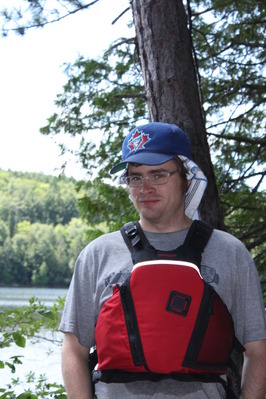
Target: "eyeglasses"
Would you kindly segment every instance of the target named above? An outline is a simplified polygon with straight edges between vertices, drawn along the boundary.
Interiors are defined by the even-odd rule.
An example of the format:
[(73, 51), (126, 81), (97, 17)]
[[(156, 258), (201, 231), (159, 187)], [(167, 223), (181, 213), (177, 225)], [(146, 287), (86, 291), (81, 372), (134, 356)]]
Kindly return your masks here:
[(145, 179), (149, 182), (150, 185), (154, 186), (159, 185), (163, 185), (167, 183), (168, 183), (170, 177), (174, 174), (178, 172), (178, 170), (174, 170), (176, 171), (168, 172), (164, 171), (151, 174), (147, 176), (133, 175), (128, 176), (124, 177), (121, 179), (121, 183), (123, 183), (132, 188), (135, 188), (142, 187)]

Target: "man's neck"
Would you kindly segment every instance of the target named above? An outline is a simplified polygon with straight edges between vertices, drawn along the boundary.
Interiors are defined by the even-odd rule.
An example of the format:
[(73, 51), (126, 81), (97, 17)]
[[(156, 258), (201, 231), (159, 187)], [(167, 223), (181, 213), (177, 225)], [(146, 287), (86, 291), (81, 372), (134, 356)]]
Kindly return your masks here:
[(171, 232), (180, 231), (190, 227), (192, 223), (192, 220), (188, 218), (188, 217), (184, 215), (184, 217), (179, 220), (174, 220), (176, 221), (168, 223), (164, 223), (161, 221), (158, 222), (154, 221), (149, 221), (145, 219), (140, 218), (140, 224), (143, 230), (145, 231), (157, 233), (167, 233)]

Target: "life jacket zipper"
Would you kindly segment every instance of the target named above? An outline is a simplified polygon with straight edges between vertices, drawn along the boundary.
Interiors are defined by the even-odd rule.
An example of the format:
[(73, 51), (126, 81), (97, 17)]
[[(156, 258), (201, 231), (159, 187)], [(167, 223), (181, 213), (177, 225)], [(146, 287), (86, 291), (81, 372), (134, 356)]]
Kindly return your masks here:
[(128, 335), (130, 347), (133, 360), (135, 366), (140, 366), (142, 365), (148, 370), (144, 354), (139, 331), (138, 326), (135, 310), (134, 304), (130, 289), (130, 279), (127, 279), (122, 285), (118, 287), (120, 292), (120, 296), (123, 308), (125, 319)]

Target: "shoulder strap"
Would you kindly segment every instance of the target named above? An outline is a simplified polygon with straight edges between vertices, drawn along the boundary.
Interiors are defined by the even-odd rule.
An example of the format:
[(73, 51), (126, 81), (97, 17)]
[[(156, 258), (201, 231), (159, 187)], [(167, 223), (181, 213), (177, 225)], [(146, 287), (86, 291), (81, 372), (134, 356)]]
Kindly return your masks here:
[(153, 260), (157, 259), (156, 254), (156, 249), (150, 244), (145, 235), (139, 223), (137, 221), (133, 222), (129, 222), (124, 225), (120, 230), (126, 244), (132, 256), (133, 264), (143, 261), (149, 260)]
[[(201, 263), (202, 254), (206, 246), (213, 231), (213, 227), (209, 223), (197, 220), (194, 220), (189, 230), (183, 245), (180, 248), (180, 249), (187, 259), (189, 261), (196, 264), (200, 269)], [(181, 259), (184, 260), (186, 259)]]
[(133, 222), (132, 221), (127, 223), (120, 229), (120, 230), (126, 244), (131, 252), (132, 252), (133, 248), (141, 245), (141, 239), (145, 245), (148, 241), (141, 228), (138, 222), (137, 221)]
[[(200, 269), (201, 260), (201, 256), (214, 228), (206, 222), (194, 220), (189, 230), (183, 245), (182, 245), (174, 251), (177, 255), (177, 259), (192, 262), (196, 264)], [(133, 262), (134, 264), (141, 261), (152, 260), (157, 259), (157, 251), (148, 241), (138, 222), (128, 222), (120, 230), (126, 244), (132, 255)], [(163, 254), (162, 250), (160, 254)]]
[(190, 245), (189, 246), (194, 248), (202, 253), (213, 231), (213, 227), (208, 223), (203, 221), (195, 220), (194, 220), (189, 230), (183, 245), (186, 246)]

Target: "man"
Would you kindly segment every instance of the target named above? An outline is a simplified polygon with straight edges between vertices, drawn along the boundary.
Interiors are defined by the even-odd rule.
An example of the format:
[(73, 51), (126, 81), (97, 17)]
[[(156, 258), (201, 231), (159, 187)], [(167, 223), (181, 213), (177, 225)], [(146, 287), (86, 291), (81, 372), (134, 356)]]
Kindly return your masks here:
[[(127, 183), (130, 197), (140, 216), (139, 222), (148, 240), (153, 247), (165, 251), (171, 251), (183, 243), (193, 219), (198, 217), (197, 209), (206, 185), (206, 180), (202, 172), (191, 160), (189, 140), (185, 133), (175, 125), (157, 122), (141, 126), (130, 132), (123, 143), (122, 154), (123, 161), (112, 169), (111, 174), (124, 170), (121, 180)], [(62, 355), (62, 370), (66, 389), (69, 399), (92, 399), (88, 360), (89, 350), (94, 344), (94, 327), (103, 304), (112, 296), (113, 286), (122, 284), (130, 274), (133, 266), (130, 252), (119, 231), (102, 236), (88, 245), (81, 253), (77, 261), (60, 326), (60, 330), (65, 333)], [(237, 339), (244, 345), (245, 349), (241, 399), (264, 399), (266, 387), (266, 330), (263, 303), (258, 276), (253, 261), (244, 246), (234, 237), (224, 232), (214, 230), (202, 255), (201, 272), (204, 279), (211, 284), (224, 301), (233, 317)], [(135, 399), (160, 398), (207, 399), (225, 398), (225, 391), (221, 384), (196, 381), (187, 382), (170, 379), (154, 382), (145, 380), (123, 383), (111, 383), (97, 382), (96, 387), (97, 399)]]

